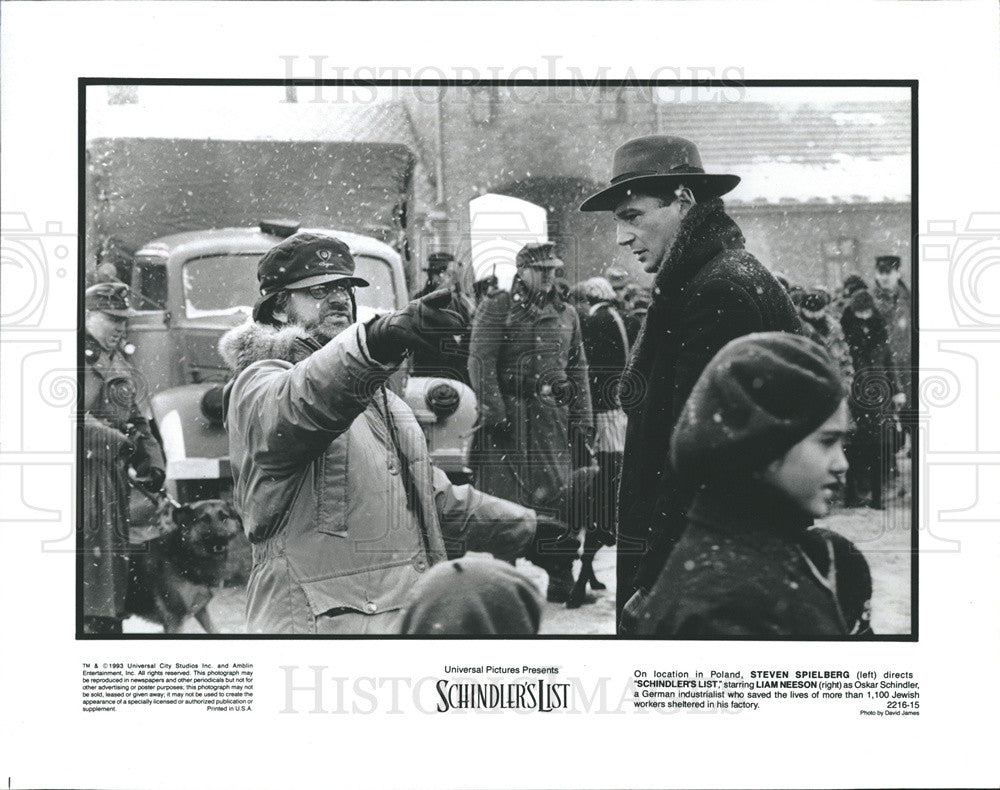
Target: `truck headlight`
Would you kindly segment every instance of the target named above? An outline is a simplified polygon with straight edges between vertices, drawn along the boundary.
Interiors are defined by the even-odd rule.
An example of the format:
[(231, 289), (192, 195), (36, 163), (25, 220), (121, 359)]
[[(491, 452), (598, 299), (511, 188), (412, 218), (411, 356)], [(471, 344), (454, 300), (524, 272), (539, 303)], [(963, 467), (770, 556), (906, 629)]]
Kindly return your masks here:
[(217, 385), (206, 390), (201, 399), (200, 405), (202, 413), (209, 422), (214, 425), (222, 425), (224, 419), (223, 404), (223, 385)]
[(428, 408), (440, 419), (446, 418), (457, 411), (460, 401), (460, 395), (457, 389), (448, 383), (439, 383), (428, 389), (425, 397), (425, 401)]

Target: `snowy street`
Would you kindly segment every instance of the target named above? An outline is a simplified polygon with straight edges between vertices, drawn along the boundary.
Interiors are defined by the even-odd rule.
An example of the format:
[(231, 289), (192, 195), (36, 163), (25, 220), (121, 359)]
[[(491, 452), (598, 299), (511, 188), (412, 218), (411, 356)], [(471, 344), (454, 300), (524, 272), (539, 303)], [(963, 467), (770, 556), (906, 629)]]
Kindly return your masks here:
[[(907, 634), (910, 629), (910, 580), (911, 564), (910, 541), (910, 494), (888, 500), (885, 511), (867, 508), (837, 509), (819, 524), (849, 538), (861, 548), (871, 567), (873, 578), (872, 624), (876, 635)], [(562, 604), (544, 603), (541, 634), (594, 635), (611, 636), (614, 632), (614, 611), (615, 552), (613, 548), (601, 548), (594, 561), (597, 577), (609, 587), (606, 591), (596, 593), (597, 601), (572, 611)], [(209, 608), (215, 622), (224, 633), (244, 633), (244, 592), (242, 588), (226, 588), (216, 592)], [(522, 559), (517, 567), (534, 581), (544, 596), (547, 579), (545, 572)], [(133, 616), (123, 624), (126, 633), (157, 633), (160, 628)], [(193, 617), (185, 623), (184, 633), (193, 634), (204, 633)], [(578, 562), (574, 570), (574, 576), (580, 571)]]

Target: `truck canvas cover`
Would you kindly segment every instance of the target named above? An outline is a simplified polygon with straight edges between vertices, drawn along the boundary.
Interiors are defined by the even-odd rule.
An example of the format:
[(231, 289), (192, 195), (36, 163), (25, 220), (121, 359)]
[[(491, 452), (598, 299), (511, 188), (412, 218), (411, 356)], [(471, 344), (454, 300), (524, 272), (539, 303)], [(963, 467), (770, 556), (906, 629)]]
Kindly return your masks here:
[(111, 246), (128, 256), (152, 239), (182, 231), (210, 228), (255, 226), (264, 218), (283, 218), (299, 221), (304, 227), (333, 227), (373, 236), (392, 243), (405, 232), (416, 157), (407, 146), (399, 143), (205, 140), (194, 139), (100, 138), (92, 140), (87, 149), (88, 266), (94, 266), (98, 250)]

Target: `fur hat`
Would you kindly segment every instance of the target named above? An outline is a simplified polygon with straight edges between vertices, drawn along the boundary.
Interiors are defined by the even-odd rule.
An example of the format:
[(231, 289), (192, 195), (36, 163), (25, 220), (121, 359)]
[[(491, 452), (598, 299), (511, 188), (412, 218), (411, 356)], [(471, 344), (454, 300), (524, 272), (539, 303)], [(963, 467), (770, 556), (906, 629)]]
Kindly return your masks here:
[(842, 292), (844, 296), (850, 296), (860, 290), (866, 290), (868, 286), (864, 279), (858, 275), (854, 274), (850, 274), (844, 279), (842, 287)]
[(711, 478), (729, 478), (762, 469), (811, 433), (835, 412), (845, 395), (835, 363), (823, 346), (803, 336), (779, 332), (750, 334), (732, 341), (722, 348), (703, 371), (690, 395), (673, 432), (671, 443), (671, 460), (678, 473), (692, 483), (706, 482)]
[(854, 293), (850, 301), (850, 308), (855, 313), (862, 312), (875, 309), (875, 305), (874, 300), (870, 292), (865, 288)]
[(830, 303), (831, 299), (829, 293), (823, 290), (816, 288), (807, 290), (801, 301), (801, 309), (811, 312), (818, 312), (826, 308)]

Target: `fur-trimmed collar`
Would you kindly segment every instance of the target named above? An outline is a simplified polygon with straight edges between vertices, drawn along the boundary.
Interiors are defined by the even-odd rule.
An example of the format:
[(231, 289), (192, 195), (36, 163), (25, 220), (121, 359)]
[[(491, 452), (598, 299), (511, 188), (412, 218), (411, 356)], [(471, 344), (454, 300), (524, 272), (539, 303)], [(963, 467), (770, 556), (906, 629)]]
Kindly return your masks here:
[(654, 296), (670, 300), (683, 285), (702, 265), (724, 249), (743, 248), (744, 238), (738, 226), (725, 212), (723, 201), (717, 198), (693, 205), (682, 221), (677, 235), (655, 277), (654, 286)]
[(218, 349), (223, 360), (235, 376), (255, 362), (270, 359), (280, 359), (294, 364), (307, 357), (320, 347), (301, 327), (291, 325), (280, 328), (252, 321), (248, 321), (224, 334), (219, 342)]
[(744, 249), (744, 238), (738, 226), (725, 212), (723, 201), (717, 197), (702, 203), (695, 204), (683, 219), (677, 235), (655, 277), (653, 291), (653, 298), (623, 372), (622, 386), (633, 386), (647, 379), (652, 370), (654, 356), (663, 336), (668, 330), (668, 323), (681, 313), (671, 306), (681, 295), (685, 286), (706, 263), (725, 249)]

